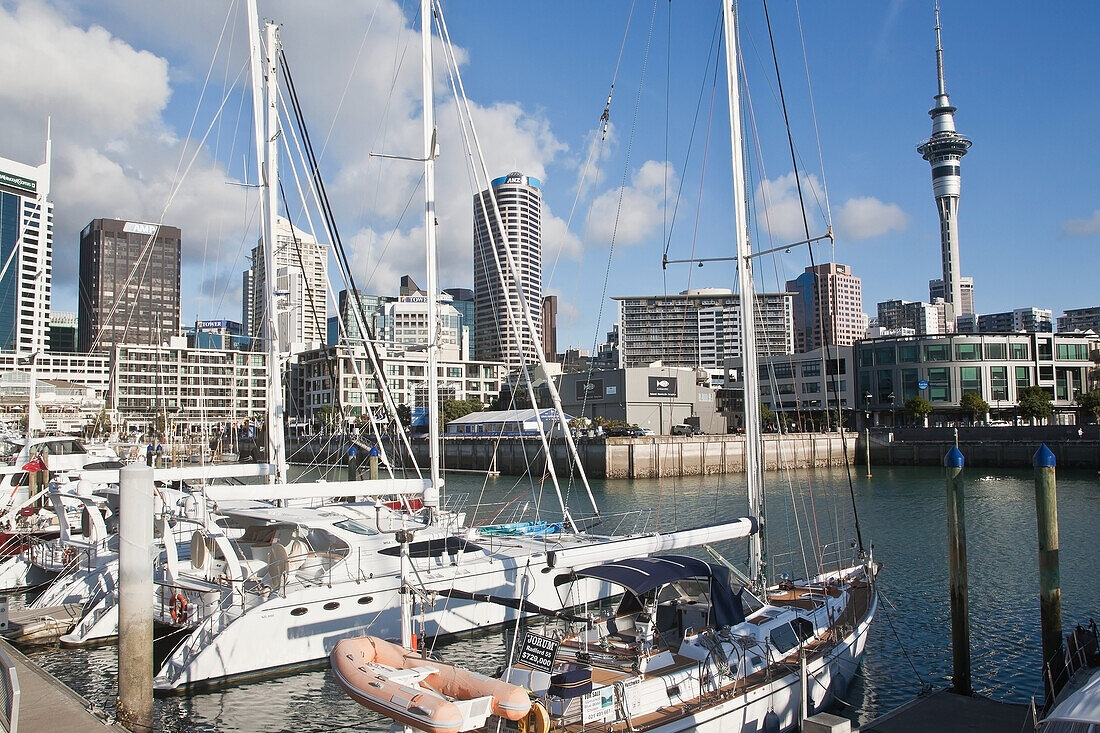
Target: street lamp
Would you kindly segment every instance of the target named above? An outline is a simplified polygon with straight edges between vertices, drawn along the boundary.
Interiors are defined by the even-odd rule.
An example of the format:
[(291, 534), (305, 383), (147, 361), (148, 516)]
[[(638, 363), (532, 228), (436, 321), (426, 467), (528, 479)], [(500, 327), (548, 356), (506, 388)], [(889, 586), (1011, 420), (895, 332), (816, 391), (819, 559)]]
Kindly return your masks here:
[(885, 398), (890, 402), (891, 410), (891, 428), (896, 427), (896, 413), (895, 394), (892, 390)]
[(863, 399), (865, 407), (865, 415), (866, 419), (867, 427), (870, 427), (871, 417), (871, 407), (870, 405), (873, 394), (870, 391), (866, 391), (863, 395)]

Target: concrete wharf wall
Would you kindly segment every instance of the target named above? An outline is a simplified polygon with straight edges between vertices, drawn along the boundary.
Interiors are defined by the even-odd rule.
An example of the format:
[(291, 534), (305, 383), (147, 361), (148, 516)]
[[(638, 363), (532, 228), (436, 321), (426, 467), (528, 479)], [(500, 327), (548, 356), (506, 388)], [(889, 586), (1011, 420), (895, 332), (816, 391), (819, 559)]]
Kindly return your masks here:
[[(724, 474), (744, 472), (744, 436), (658, 436), (634, 438), (580, 439), (577, 449), (586, 474), (592, 478), (644, 478)], [(541, 442), (536, 438), (506, 438), (499, 441), (485, 438), (448, 438), (444, 442), (444, 468), (474, 471), (495, 471), (506, 475), (541, 474), (546, 468)], [(769, 435), (764, 437), (764, 460), (766, 469), (819, 467), (844, 464), (843, 439), (838, 433), (807, 433), (783, 436)], [(552, 462), (559, 476), (570, 471), (567, 447), (560, 438), (551, 443)], [(427, 462), (427, 445), (419, 442), (413, 445), (421, 466)], [(846, 434), (849, 456), (854, 456), (855, 435)]]
[[(1055, 455), (1059, 468), (1100, 469), (1100, 425), (1079, 426), (958, 427), (958, 445), (969, 466), (1031, 468), (1034, 454), (1044, 442)], [(870, 433), (871, 465), (941, 466), (944, 456), (955, 444), (955, 428), (905, 428), (901, 429), (872, 429)], [(865, 459), (865, 434), (860, 434), (856, 462), (863, 466)]]

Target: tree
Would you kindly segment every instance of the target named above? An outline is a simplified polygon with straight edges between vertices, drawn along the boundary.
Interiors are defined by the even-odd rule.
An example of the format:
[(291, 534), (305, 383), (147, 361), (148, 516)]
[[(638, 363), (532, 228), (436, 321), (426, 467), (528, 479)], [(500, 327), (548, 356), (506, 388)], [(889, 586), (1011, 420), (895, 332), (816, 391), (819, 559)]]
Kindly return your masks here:
[(483, 410), (483, 405), (480, 401), (475, 399), (459, 400), (451, 400), (443, 399), (440, 412), (441, 423), (441, 427), (452, 421), (469, 414)]
[(396, 406), (397, 417), (402, 425), (407, 428), (411, 426), (412, 420), (411, 408), (406, 404), (403, 403)]
[(1100, 390), (1092, 390), (1085, 393), (1079, 393), (1076, 398), (1076, 402), (1082, 409), (1090, 411), (1098, 422), (1100, 422)]
[(929, 401), (920, 396), (915, 396), (906, 401), (904, 405), (906, 412), (916, 421), (923, 424), (925, 420), (933, 411), (933, 407)]
[(960, 404), (961, 409), (968, 413), (973, 421), (981, 420), (989, 410), (989, 404), (981, 397), (980, 393), (971, 391), (964, 393), (961, 399)]
[(1052, 415), (1051, 396), (1046, 389), (1036, 386), (1029, 386), (1019, 390), (1018, 395), (1019, 400), (1018, 409), (1020, 416), (1033, 421), (1038, 418), (1045, 418)]
[(760, 418), (762, 426), (767, 426), (771, 424), (774, 418), (774, 414), (767, 404), (761, 403), (760, 406)]

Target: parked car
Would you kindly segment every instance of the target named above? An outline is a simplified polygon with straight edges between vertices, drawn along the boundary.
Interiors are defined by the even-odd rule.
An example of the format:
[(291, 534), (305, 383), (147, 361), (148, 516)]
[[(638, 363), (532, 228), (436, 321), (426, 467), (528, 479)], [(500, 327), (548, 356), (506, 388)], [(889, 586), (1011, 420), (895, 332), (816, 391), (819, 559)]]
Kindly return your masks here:
[(633, 426), (618, 426), (607, 429), (607, 433), (608, 437), (640, 437), (644, 435), (641, 428)]
[(670, 429), (670, 434), (674, 436), (693, 436), (701, 434), (700, 430), (694, 426), (685, 424), (672, 425)]

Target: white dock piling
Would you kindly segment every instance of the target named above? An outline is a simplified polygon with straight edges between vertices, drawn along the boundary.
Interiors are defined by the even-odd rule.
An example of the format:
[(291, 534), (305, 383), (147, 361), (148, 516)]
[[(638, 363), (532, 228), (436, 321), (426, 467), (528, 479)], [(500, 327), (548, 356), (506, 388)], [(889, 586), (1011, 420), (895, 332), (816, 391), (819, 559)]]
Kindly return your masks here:
[(120, 470), (119, 577), (119, 634), (118, 693), (117, 710), (119, 722), (135, 733), (151, 733), (153, 729), (153, 586), (150, 550), (153, 539), (153, 468), (132, 463)]

